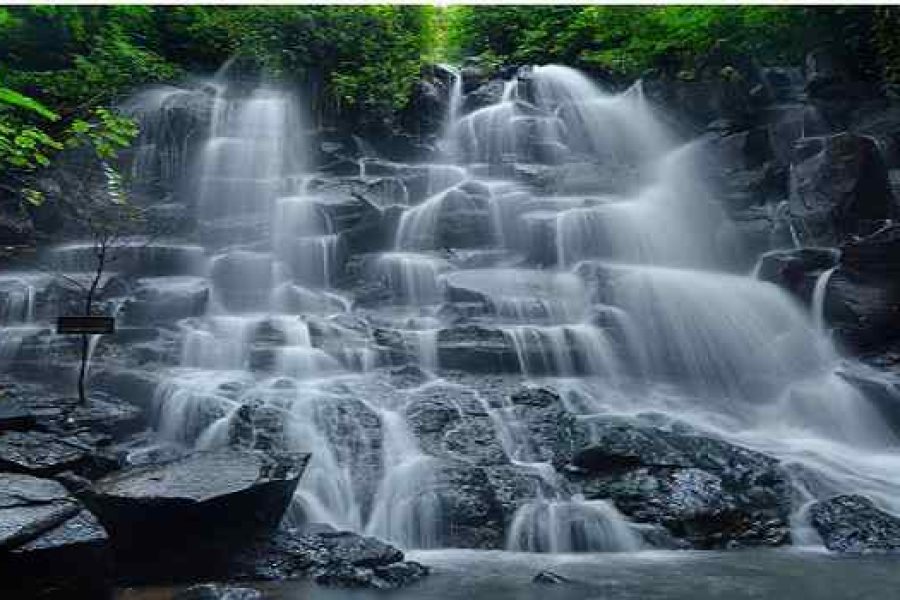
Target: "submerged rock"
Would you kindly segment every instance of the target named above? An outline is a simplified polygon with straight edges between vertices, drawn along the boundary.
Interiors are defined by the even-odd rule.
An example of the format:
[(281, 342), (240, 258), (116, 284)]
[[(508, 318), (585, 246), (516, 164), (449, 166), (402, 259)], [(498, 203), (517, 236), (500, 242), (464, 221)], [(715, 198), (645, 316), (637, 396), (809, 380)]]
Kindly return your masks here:
[(857, 554), (900, 551), (900, 518), (880, 510), (867, 497), (856, 495), (842, 495), (814, 504), (810, 510), (810, 519), (812, 525), (822, 538), (827, 548), (832, 551)]
[(700, 548), (785, 544), (789, 542), (790, 487), (786, 475), (773, 458), (719, 440), (688, 432), (679, 432), (613, 419), (599, 419), (589, 423), (587, 436), (593, 441), (574, 455), (567, 470), (569, 479), (581, 488), (587, 499), (611, 499), (617, 508), (637, 522), (663, 525), (672, 535)]
[(533, 579), (533, 583), (554, 585), (558, 584), (569, 583), (569, 579), (550, 570), (544, 570), (535, 575)]

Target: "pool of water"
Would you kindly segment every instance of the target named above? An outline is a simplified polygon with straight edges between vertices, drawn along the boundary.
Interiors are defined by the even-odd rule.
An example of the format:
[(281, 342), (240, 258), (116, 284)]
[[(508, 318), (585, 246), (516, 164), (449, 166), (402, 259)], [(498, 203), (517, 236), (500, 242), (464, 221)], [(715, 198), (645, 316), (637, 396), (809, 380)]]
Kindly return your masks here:
[[(407, 557), (432, 566), (432, 575), (421, 582), (400, 590), (356, 590), (323, 588), (304, 581), (261, 584), (254, 585), (270, 600), (693, 600), (749, 599), (770, 600), (887, 600), (900, 594), (900, 556), (843, 557), (818, 550), (785, 549), (723, 552), (659, 552), (550, 555), (485, 551), (451, 550), (410, 552)], [(123, 590), (116, 600), (166, 600), (171, 597), (171, 589)], [(532, 580), (537, 573), (548, 569), (570, 580), (565, 584), (536, 584)]]

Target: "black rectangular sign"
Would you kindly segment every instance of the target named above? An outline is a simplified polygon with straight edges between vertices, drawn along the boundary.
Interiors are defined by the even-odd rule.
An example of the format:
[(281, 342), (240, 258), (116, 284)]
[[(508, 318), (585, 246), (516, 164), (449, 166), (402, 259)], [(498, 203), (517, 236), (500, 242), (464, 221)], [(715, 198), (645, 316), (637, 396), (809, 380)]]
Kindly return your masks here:
[(64, 316), (57, 319), (57, 334), (110, 334), (115, 332), (115, 318), (106, 316)]

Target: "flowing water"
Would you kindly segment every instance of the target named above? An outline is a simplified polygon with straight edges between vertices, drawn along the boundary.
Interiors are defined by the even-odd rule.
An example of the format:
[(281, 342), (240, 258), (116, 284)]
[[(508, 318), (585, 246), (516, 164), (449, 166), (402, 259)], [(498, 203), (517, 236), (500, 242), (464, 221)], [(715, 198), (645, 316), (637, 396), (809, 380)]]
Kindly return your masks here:
[[(821, 310), (828, 274), (816, 285), (814, 319), (783, 291), (770, 284), (732, 274), (712, 233), (725, 217), (700, 175), (706, 160), (696, 145), (678, 145), (645, 100), (639, 85), (622, 94), (605, 93), (573, 69), (551, 66), (534, 68), (508, 83), (498, 103), (462, 116), (457, 82), (440, 163), (417, 166), (429, 176), (421, 201), (402, 186), (386, 188), (376, 209), (403, 208), (392, 246), (362, 262), (362, 277), (390, 292), (384, 301), (362, 304), (346, 284), (347, 236), (306, 163), (300, 104), (292, 93), (264, 86), (252, 91), (215, 81), (210, 130), (199, 147), (186, 184), (197, 211), (204, 265), (199, 271), (213, 286), (207, 313), (179, 321), (180, 365), (166, 372), (156, 394), (159, 434), (173, 442), (210, 447), (225, 443), (241, 405), (265, 406), (283, 417), (286, 446), (314, 453), (290, 517), (373, 534), (412, 549), (450, 546), (443, 513), (451, 482), (409, 419), (418, 402), (442, 390), (459, 405), (454, 410), (492, 430), (504, 462), (530, 474), (537, 484), (530, 500), (520, 504), (506, 530), (507, 549), (533, 552), (640, 551), (638, 530), (609, 503), (571, 496), (543, 455), (531, 447), (515, 410), (481, 394), (476, 377), (449, 378), (447, 334), (469, 324), (500, 333), (491, 342), (511, 348), (507, 379), (566, 390), (568, 408), (582, 415), (658, 413), (691, 423), (696, 429), (778, 457), (804, 475), (796, 484), (824, 496), (840, 492), (864, 493), (885, 509), (900, 514), (900, 456), (893, 433), (864, 395), (837, 374), (846, 365), (821, 331)], [(426, 381), (398, 386), (385, 373), (398, 359), (372, 333), (377, 327), (398, 333), (406, 358), (424, 368)], [(28, 284), (1, 309), (5, 323), (28, 324)], [(361, 161), (359, 179), (373, 181), (371, 156)], [(550, 188), (522, 183), (555, 176)], [(799, 508), (795, 520), (799, 540), (806, 524)], [(169, 154), (156, 161), (175, 172)]]

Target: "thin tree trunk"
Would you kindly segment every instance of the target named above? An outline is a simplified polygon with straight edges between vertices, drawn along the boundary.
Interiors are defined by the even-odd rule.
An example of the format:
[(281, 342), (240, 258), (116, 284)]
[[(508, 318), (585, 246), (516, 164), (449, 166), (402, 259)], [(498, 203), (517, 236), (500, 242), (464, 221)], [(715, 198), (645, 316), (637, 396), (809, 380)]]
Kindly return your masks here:
[[(94, 295), (100, 282), (105, 265), (107, 246), (107, 240), (101, 239), (97, 244), (97, 266), (94, 278), (90, 287), (87, 292), (85, 300), (85, 316), (92, 316)], [(82, 334), (81, 355), (81, 361), (78, 382), (78, 393), (80, 404), (87, 404), (87, 397), (85, 389), (85, 383), (89, 358), (90, 340), (88, 334)]]

